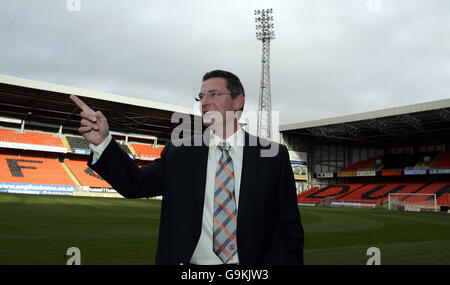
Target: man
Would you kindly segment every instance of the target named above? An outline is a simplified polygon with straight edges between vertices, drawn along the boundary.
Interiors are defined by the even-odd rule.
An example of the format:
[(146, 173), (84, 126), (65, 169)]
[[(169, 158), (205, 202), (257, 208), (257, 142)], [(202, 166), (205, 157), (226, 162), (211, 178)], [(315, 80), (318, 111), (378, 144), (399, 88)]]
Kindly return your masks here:
[(277, 145), (279, 151), (269, 158), (261, 155), (268, 143), (243, 131), (238, 123), (239, 115), (233, 115), (243, 110), (245, 99), (244, 89), (238, 77), (229, 72), (216, 70), (204, 74), (199, 100), (204, 125), (208, 127), (201, 145), (196, 146), (194, 137), (167, 143), (160, 157), (147, 167), (138, 168), (135, 164), (111, 137), (106, 119), (101, 112), (95, 112), (74, 95), (70, 97), (82, 110), (79, 132), (91, 143), (92, 152), (88, 165), (98, 173), (126, 198), (137, 198), (163, 195), (156, 264), (302, 264), (304, 235), (297, 204), (295, 184), (287, 150), (284, 145)]

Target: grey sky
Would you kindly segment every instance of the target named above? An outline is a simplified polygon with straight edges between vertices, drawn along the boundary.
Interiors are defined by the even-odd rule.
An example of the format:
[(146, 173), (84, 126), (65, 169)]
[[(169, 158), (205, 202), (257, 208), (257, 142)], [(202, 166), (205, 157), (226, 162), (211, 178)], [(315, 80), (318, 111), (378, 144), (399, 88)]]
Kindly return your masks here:
[(275, 39), (271, 44), (271, 76), (273, 110), (280, 111), (280, 123), (293, 123), (449, 98), (450, 58), (450, 1), (372, 0), (245, 1), (241, 0), (215, 1), (132, 1), (80, 0), (82, 10), (70, 12), (66, 7), (67, 0), (2, 0), (0, 8), (0, 70), (1, 74), (136, 97), (189, 107), (193, 106), (193, 98), (200, 88), (202, 74), (216, 68), (232, 71), (240, 77), (246, 90), (246, 110), (256, 110), (259, 93), (261, 46), (255, 36), (254, 9), (274, 8)]

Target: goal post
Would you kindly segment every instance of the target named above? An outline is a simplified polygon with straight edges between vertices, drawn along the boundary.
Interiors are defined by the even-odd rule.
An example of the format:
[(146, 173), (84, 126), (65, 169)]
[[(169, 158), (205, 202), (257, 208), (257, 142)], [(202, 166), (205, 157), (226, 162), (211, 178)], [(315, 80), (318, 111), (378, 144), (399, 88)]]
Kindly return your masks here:
[(388, 193), (388, 210), (395, 210), (418, 211), (431, 211), (438, 212), (439, 208), (437, 202), (436, 194), (428, 193)]

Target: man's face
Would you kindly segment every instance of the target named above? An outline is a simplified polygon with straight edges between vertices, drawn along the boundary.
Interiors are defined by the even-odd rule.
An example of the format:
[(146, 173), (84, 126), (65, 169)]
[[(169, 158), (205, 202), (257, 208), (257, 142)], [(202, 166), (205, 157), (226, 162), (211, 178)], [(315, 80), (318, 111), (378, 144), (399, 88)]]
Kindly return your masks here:
[[(209, 126), (211, 118), (211, 111), (216, 111), (221, 115), (223, 120), (227, 119), (226, 118), (226, 112), (229, 111), (233, 112), (238, 111), (243, 107), (245, 99), (243, 95), (240, 95), (233, 99), (230, 91), (227, 87), (227, 81), (225, 78), (215, 77), (216, 78), (211, 78), (204, 81), (201, 88), (201, 93), (205, 94), (201, 102), (200, 106), (204, 124)], [(214, 96), (209, 95), (214, 91), (222, 94)]]

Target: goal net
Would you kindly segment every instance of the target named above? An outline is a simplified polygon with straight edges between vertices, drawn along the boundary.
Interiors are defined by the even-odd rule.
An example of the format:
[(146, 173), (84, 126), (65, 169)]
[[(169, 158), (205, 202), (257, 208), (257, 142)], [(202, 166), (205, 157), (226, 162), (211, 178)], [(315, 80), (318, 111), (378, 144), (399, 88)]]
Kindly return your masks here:
[(436, 212), (440, 210), (439, 209), (437, 203), (436, 194), (423, 193), (417, 194), (419, 193), (389, 193), (388, 198), (388, 209), (391, 210), (419, 211), (432, 211)]

